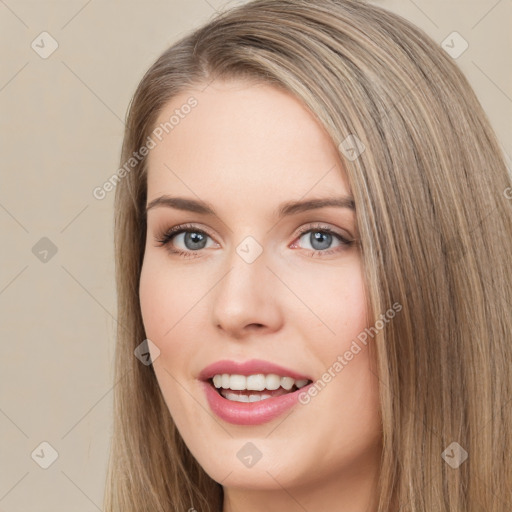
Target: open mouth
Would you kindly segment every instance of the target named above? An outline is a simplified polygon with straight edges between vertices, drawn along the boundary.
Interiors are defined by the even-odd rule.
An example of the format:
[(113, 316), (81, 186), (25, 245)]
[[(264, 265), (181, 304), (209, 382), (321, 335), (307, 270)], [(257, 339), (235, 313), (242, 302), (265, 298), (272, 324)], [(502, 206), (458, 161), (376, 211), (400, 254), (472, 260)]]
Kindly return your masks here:
[(202, 384), (211, 411), (222, 420), (237, 425), (255, 426), (272, 421), (281, 415), (286, 411), (300, 403), (300, 396), (302, 388), (309, 389), (313, 381), (309, 376), (264, 360), (253, 360), (243, 363), (239, 363), (225, 360), (214, 363), (205, 368), (198, 376)]
[[(213, 387), (220, 396), (227, 400), (237, 402), (257, 402), (271, 398), (293, 393), (313, 382), (308, 379), (297, 381), (291, 378), (285, 377), (278, 383), (276, 378), (269, 386), (274, 389), (267, 388), (263, 383), (263, 378), (259, 386), (251, 386), (263, 389), (232, 389), (227, 381), (223, 383), (228, 385), (225, 388), (217, 375), (214, 378), (208, 379), (209, 384)], [(241, 386), (233, 386), (236, 387), (243, 387)]]

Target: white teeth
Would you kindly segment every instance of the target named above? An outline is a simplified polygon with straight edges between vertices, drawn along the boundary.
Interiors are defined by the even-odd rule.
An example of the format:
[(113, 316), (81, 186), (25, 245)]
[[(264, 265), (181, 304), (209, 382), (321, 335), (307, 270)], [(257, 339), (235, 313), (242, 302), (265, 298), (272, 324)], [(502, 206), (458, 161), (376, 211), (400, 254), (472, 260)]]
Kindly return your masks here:
[(222, 394), (225, 398), (232, 401), (243, 402), (255, 402), (271, 398), (271, 395), (267, 394), (255, 395), (242, 395), (234, 393), (231, 393), (227, 391), (223, 391)]
[(281, 386), (286, 390), (290, 390), (293, 386), (295, 382), (293, 378), (287, 377), (282, 377), (281, 380)]
[(280, 387), (281, 383), (281, 377), (275, 374), (270, 374), (266, 376), (266, 388), (270, 390), (276, 390)]
[[(222, 388), (226, 390), (229, 389), (236, 391), (249, 390), (259, 391), (268, 390), (276, 390), (281, 387), (289, 392), (294, 385), (298, 388), (304, 387), (309, 381), (306, 379), (296, 380), (290, 377), (281, 377), (276, 374), (255, 374), (246, 376), (235, 374), (218, 374), (213, 377), (213, 384), (218, 389)], [(262, 395), (250, 395), (249, 396), (259, 397)], [(256, 399), (251, 401), (257, 401)]]
[(229, 388), (233, 390), (245, 390), (246, 388), (246, 377), (241, 375), (231, 375), (229, 378)]
[(246, 381), (247, 389), (250, 390), (263, 391), (265, 388), (266, 384), (266, 380), (265, 375), (261, 374), (257, 374), (255, 375), (251, 375), (247, 377)]
[(271, 395), (267, 394), (262, 394), (260, 395), (249, 395), (249, 402), (254, 402), (263, 400), (269, 398), (271, 398)]
[(226, 393), (222, 394), (229, 400), (241, 402), (249, 402), (249, 397), (246, 395), (240, 395), (233, 393), (226, 392)]

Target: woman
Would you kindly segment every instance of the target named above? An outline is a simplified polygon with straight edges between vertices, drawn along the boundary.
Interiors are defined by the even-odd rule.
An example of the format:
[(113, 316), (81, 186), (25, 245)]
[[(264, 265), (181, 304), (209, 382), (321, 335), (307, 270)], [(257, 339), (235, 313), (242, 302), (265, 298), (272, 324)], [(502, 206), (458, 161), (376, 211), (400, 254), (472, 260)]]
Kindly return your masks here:
[(511, 255), (512, 247), (511, 181), (493, 131), (467, 81), (446, 53), (412, 24), (380, 8), (352, 0), (256, 0), (218, 17), (166, 50), (144, 76), (131, 103), (121, 160), (125, 170), (116, 188), (116, 256), (119, 310), (116, 360), (115, 417), (105, 511), (343, 510), (352, 512), (431, 511), (504, 511), (512, 508), (512, 386)]

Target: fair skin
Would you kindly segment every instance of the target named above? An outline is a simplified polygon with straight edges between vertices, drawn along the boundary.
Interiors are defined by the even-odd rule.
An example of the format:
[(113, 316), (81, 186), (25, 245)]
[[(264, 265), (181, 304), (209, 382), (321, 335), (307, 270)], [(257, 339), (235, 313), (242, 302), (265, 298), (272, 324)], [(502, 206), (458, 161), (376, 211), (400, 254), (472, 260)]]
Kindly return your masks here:
[[(259, 425), (236, 425), (222, 420), (211, 410), (197, 374), (206, 366), (221, 359), (240, 361), (263, 359), (319, 379), (369, 324), (360, 250), (357, 244), (344, 245), (336, 235), (329, 236), (318, 224), (349, 240), (357, 240), (356, 216), (352, 208), (331, 206), (294, 213), (278, 219), (275, 212), (283, 202), (351, 195), (338, 151), (325, 132), (298, 100), (270, 85), (217, 81), (174, 97), (162, 111), (157, 122), (164, 122), (193, 95), (199, 103), (149, 154), (147, 205), (163, 194), (205, 201), (214, 208), (214, 216), (159, 205), (147, 211), (147, 238), (140, 282), (140, 300), (146, 336), (161, 350), (153, 365), (167, 406), (186, 445), (210, 477), (224, 486), (224, 512), (305, 511), (374, 512), (382, 434), (375, 363), (366, 345), (309, 403), (297, 405), (277, 418)], [(249, 264), (235, 250), (250, 235), (262, 249), (261, 255)], [(263, 454), (252, 468), (241, 463), (236, 453), (249, 441)], [(188, 242), (183, 232), (163, 246), (157, 241), (168, 229), (184, 223), (193, 224)], [(197, 229), (206, 233), (206, 242), (197, 250)], [(318, 243), (314, 233), (324, 234), (326, 241)], [(190, 257), (173, 254), (170, 249), (185, 251)], [(304, 227), (312, 231), (297, 232)]]

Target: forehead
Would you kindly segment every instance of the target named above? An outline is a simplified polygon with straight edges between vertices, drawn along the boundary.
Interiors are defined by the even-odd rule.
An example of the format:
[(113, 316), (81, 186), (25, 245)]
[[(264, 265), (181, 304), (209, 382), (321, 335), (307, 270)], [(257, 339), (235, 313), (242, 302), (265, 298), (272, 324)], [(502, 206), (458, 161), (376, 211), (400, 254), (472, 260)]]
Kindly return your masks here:
[(196, 196), (217, 205), (229, 199), (229, 203), (242, 208), (253, 200), (262, 206), (300, 197), (345, 194), (349, 193), (342, 164), (337, 150), (328, 135), (312, 114), (293, 96), (270, 85), (232, 81), (228, 82), (214, 82), (204, 89), (192, 89), (173, 98), (161, 111), (155, 126), (167, 127), (160, 136), (161, 141), (153, 137), (156, 144), (148, 156), (148, 201), (158, 195), (169, 193)]

